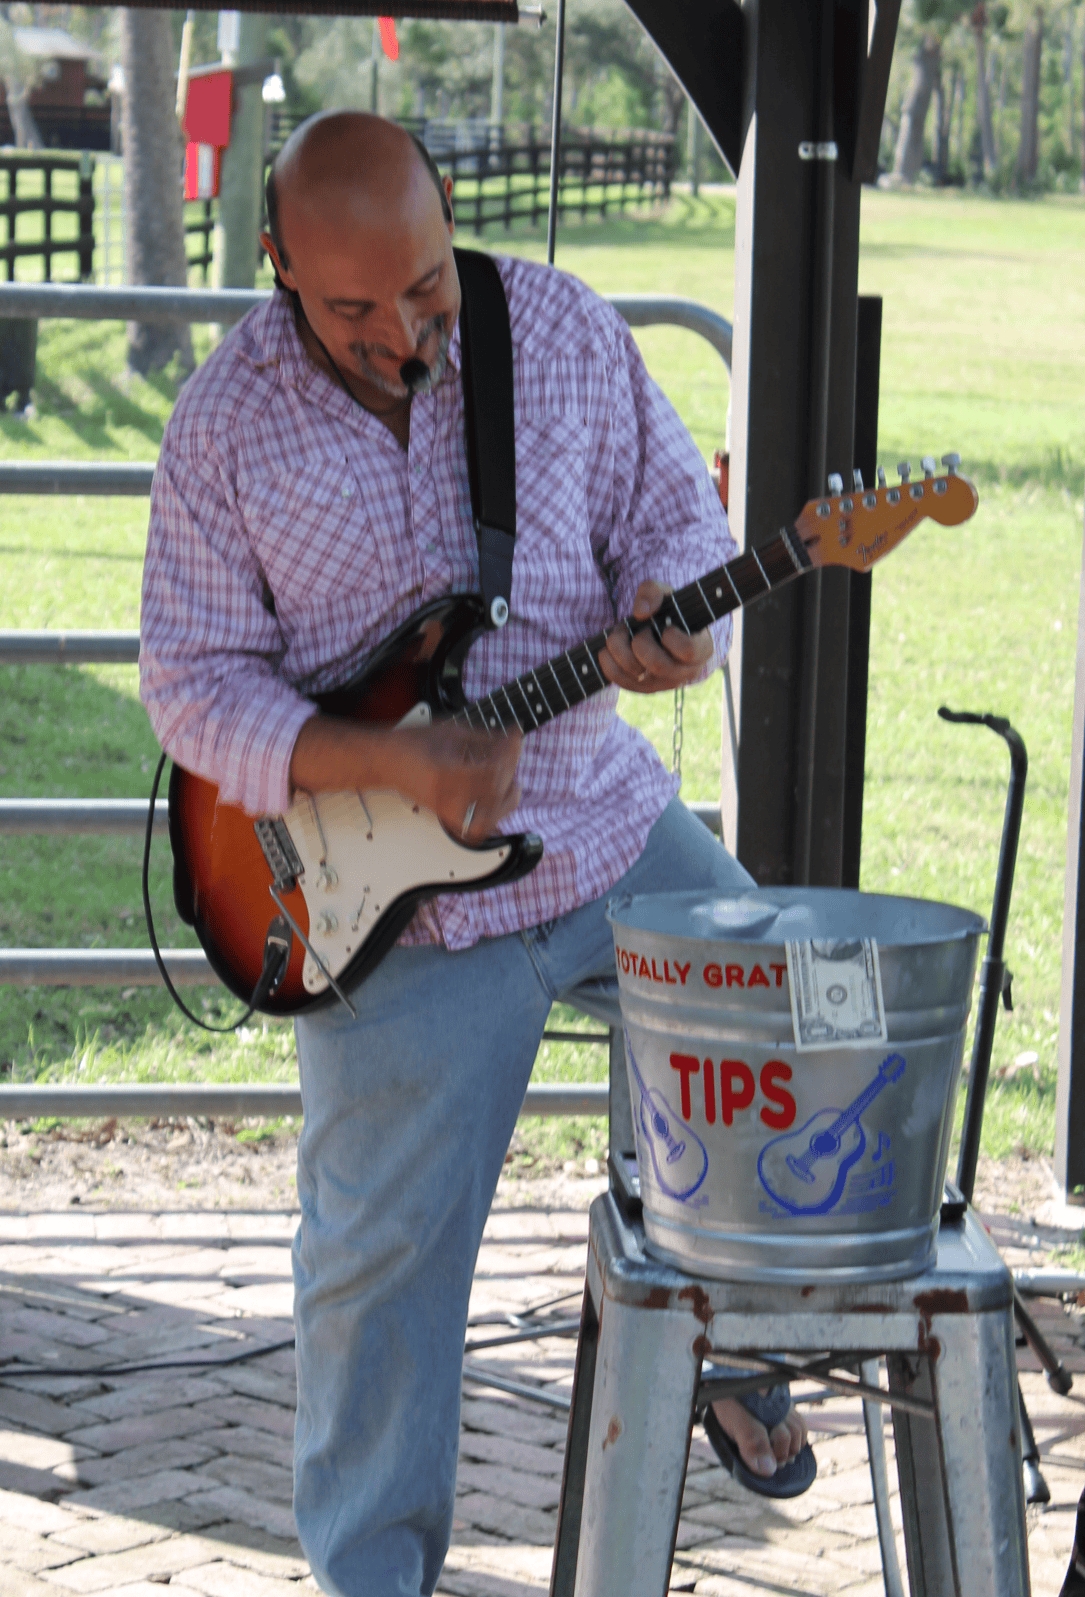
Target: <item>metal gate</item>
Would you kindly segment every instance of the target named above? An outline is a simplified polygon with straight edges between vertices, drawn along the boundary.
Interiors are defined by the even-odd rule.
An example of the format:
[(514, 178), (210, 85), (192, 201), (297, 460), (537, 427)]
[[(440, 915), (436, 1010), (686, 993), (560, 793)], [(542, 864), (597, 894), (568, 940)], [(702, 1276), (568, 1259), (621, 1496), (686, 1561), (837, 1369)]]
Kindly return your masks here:
[[(0, 1102), (7, 1117), (186, 1114), (279, 1115), (301, 1113), (300, 1090), (292, 1084), (200, 1084), (82, 1086), (4, 1085)], [(0, 319), (179, 320), (232, 325), (267, 297), (263, 292), (0, 283)], [(158, 986), (161, 980), (151, 949), (0, 949), (0, 983), (24, 986)], [(144, 834), (148, 801), (132, 797), (111, 799), (0, 799), (0, 834)], [(149, 495), (154, 466), (140, 462), (0, 462), (0, 494)], [(139, 632), (0, 631), (0, 664), (138, 662)], [(675, 325), (699, 334), (714, 347), (730, 372), (732, 328), (723, 317), (694, 301), (657, 295), (615, 295), (608, 300), (630, 326)], [(523, 1113), (541, 1115), (606, 1114), (608, 1086), (593, 1084), (534, 1084), (529, 1087)], [(179, 987), (218, 985), (202, 950), (163, 949), (163, 956), (172, 981)], [(609, 1042), (608, 1034), (547, 1031), (550, 1041)], [(689, 807), (717, 834), (721, 831), (719, 806), (697, 803)], [(166, 802), (157, 801), (154, 832), (167, 830)]]

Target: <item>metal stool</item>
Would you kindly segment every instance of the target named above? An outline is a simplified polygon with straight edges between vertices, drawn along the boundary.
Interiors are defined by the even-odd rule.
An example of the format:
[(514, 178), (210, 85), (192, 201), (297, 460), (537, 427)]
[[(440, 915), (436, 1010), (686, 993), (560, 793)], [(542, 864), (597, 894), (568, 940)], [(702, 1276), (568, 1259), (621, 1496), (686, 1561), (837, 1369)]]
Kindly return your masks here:
[[(704, 1358), (732, 1358), (763, 1368), (762, 1355), (814, 1354), (806, 1369), (824, 1379), (830, 1368), (861, 1367), (883, 1355), (887, 1357), (911, 1590), (915, 1597), (1027, 1597), (1029, 1582), (1016, 1389), (1011, 1276), (971, 1211), (941, 1229), (936, 1261), (926, 1273), (900, 1282), (779, 1284), (694, 1278), (653, 1260), (645, 1251), (643, 1229), (609, 1192), (591, 1208), (586, 1283), (550, 1597), (665, 1597), (676, 1539), (692, 1425)], [(829, 1385), (870, 1394), (868, 1383), (829, 1377)], [(779, 1362), (774, 1374), (742, 1383), (747, 1387), (782, 1378)], [(804, 1371), (786, 1362), (782, 1370), (793, 1378)]]

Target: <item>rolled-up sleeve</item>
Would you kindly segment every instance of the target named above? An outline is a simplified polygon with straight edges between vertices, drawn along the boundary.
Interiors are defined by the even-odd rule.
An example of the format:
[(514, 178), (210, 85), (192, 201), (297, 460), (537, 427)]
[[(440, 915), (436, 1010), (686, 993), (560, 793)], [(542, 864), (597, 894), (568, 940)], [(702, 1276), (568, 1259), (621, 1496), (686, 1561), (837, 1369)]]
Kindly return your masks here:
[[(596, 432), (600, 485), (609, 487), (609, 506), (602, 495), (600, 508), (607, 535), (600, 557), (611, 574), (615, 604), (620, 617), (630, 614), (639, 584), (649, 578), (677, 589), (705, 575), (738, 553), (715, 487), (694, 442), (669, 401), (649, 375), (629, 329), (615, 315), (606, 373), (606, 391)], [(701, 675), (706, 676), (723, 664), (730, 646), (733, 626), (729, 615), (711, 628), (716, 653)]]
[(179, 446), (167, 433), (154, 476), (141, 605), (140, 693), (161, 746), (183, 767), (218, 784), (223, 799), (250, 814), (281, 813), (290, 803), (289, 766), (297, 734), (316, 708), (280, 677), (285, 642), (275, 616), (264, 601), (264, 577), (237, 508), (229, 461), (217, 453), (200, 430), (182, 429)]

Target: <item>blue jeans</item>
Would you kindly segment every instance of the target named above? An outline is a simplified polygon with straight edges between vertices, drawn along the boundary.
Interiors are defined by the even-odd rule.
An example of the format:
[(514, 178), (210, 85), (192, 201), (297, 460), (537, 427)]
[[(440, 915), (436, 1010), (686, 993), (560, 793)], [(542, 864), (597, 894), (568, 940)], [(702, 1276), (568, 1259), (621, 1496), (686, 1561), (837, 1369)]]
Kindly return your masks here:
[(620, 892), (641, 893), (693, 887), (739, 891), (752, 879), (677, 800), (655, 824), (641, 858), (606, 896), (553, 922), (454, 953), (438, 946), (396, 947), (355, 994), (357, 1021), (340, 1004), (297, 1019), (296, 1035), (304, 1118), (298, 1153), (299, 1226), (293, 1249), (298, 1390), (294, 1461), (294, 1505), (300, 1539), (321, 1589), (347, 1597), (427, 1597), (435, 1588), (450, 1538), (458, 1451), (462, 1358), (473, 1272), (482, 1233), (551, 1005), (560, 999), (606, 1022), (619, 1022), (612, 933), (605, 919), (606, 899)]

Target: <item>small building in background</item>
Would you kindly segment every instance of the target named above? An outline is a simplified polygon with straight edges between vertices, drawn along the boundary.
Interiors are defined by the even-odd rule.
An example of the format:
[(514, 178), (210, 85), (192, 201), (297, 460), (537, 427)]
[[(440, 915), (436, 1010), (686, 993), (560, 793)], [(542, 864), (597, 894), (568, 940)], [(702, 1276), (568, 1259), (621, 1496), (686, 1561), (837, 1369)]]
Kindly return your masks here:
[[(13, 31), (18, 52), (36, 67), (34, 85), (27, 94), (28, 105), (44, 147), (101, 151), (111, 149), (111, 110), (105, 57), (60, 28), (15, 27)], [(15, 143), (15, 135), (7, 103), (5, 87), (0, 80), (0, 145)]]

